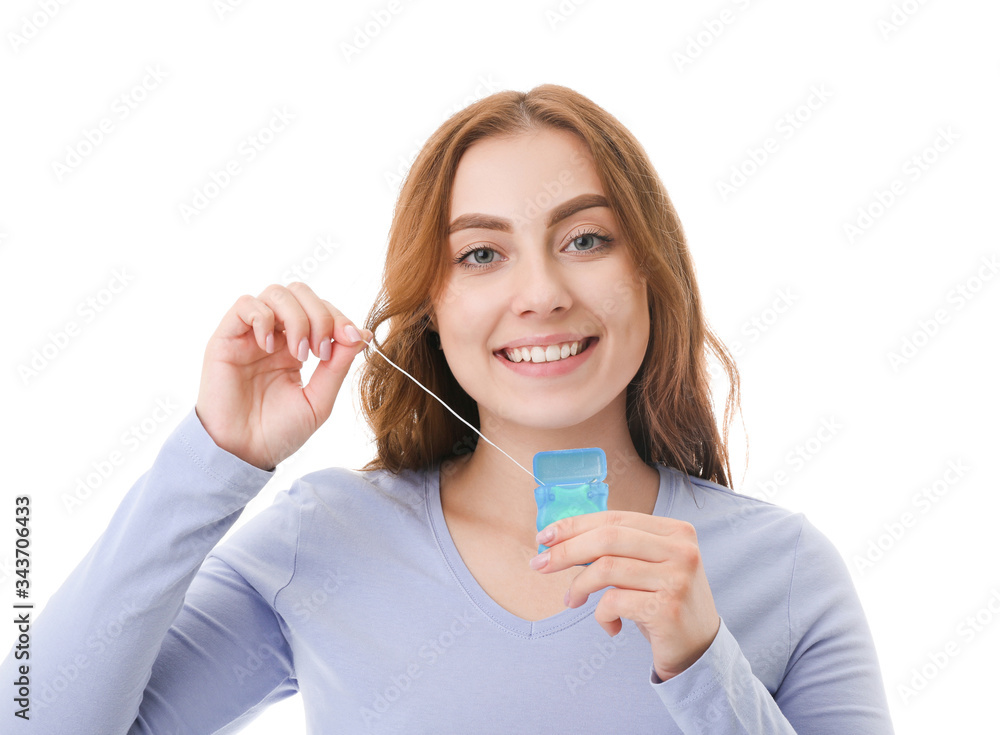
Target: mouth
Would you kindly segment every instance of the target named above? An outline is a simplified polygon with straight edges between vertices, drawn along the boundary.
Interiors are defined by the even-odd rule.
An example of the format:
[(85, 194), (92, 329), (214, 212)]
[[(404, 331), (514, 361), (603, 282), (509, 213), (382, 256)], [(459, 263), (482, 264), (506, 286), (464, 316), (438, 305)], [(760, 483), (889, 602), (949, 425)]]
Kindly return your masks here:
[(588, 337), (581, 340), (570, 341), (547, 345), (539, 345), (515, 347), (498, 350), (495, 354), (499, 357), (511, 363), (530, 363), (537, 364), (557, 362), (573, 357), (584, 352), (597, 341), (598, 337)]

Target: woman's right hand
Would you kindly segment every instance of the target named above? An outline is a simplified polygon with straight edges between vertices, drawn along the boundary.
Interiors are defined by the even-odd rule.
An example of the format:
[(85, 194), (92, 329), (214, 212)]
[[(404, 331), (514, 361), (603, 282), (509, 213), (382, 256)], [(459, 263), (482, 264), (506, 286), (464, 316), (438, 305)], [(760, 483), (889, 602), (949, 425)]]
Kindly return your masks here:
[[(334, 401), (353, 360), (366, 346), (359, 336), (371, 342), (371, 331), (361, 332), (329, 302), (319, 298), (308, 285), (296, 281), (285, 287), (274, 283), (256, 297), (242, 295), (225, 316), (206, 347), (196, 412), (198, 417), (215, 444), (250, 464), (269, 471), (300, 448), (331, 414)], [(300, 370), (310, 350), (321, 359), (307, 385), (303, 386)]]

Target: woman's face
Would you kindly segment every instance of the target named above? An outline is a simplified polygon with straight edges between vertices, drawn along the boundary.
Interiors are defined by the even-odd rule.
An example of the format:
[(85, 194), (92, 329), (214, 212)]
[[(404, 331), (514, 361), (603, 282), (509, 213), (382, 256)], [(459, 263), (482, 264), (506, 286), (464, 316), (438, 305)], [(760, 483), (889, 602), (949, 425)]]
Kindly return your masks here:
[(604, 194), (587, 146), (571, 132), (545, 129), (536, 133), (480, 140), (465, 152), (456, 171), (448, 220), (451, 226), (446, 249), (449, 256), (447, 283), (434, 305), (434, 320), (449, 367), (464, 390), (478, 403), (483, 429), (493, 420), (546, 429), (572, 427), (605, 411), (624, 412), (625, 390), (642, 363), (650, 332), (645, 282), (638, 275), (612, 212), (602, 201)]

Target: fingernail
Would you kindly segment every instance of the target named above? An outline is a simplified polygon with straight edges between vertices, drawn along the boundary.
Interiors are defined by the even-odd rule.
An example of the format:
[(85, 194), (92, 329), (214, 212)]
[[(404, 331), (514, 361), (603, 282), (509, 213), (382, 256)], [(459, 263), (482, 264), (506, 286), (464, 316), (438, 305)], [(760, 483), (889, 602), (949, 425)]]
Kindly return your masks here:
[(536, 542), (540, 544), (547, 545), (549, 541), (553, 539), (555, 534), (554, 529), (550, 528), (546, 528), (539, 532), (536, 537)]
[(297, 360), (304, 362), (308, 359), (309, 351), (309, 343), (307, 338), (303, 338), (299, 343)]
[(325, 361), (330, 359), (332, 352), (331, 339), (328, 337), (323, 339), (320, 345), (320, 357), (321, 361)]
[(270, 354), (274, 352), (274, 337), (273, 333), (268, 333), (265, 339), (265, 348), (266, 352)]
[(545, 552), (533, 558), (529, 563), (532, 568), (537, 570), (544, 566), (548, 563), (550, 556), (550, 552)]
[(344, 330), (349, 339), (353, 342), (357, 342), (361, 340), (361, 336), (357, 329), (352, 325), (347, 325)]

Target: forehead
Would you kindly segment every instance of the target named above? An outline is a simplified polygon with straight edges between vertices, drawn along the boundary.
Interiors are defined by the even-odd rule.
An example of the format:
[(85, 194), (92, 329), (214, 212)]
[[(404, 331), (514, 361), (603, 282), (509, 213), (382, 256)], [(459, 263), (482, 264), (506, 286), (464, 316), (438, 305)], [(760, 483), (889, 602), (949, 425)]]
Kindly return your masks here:
[(555, 205), (580, 193), (604, 193), (591, 155), (585, 143), (575, 134), (568, 131), (545, 128), (541, 130), (509, 137), (494, 137), (477, 141), (463, 155), (456, 170), (451, 196), (449, 222), (463, 214), (476, 212), (514, 219), (536, 219)]

